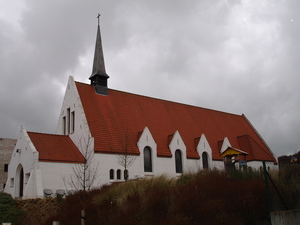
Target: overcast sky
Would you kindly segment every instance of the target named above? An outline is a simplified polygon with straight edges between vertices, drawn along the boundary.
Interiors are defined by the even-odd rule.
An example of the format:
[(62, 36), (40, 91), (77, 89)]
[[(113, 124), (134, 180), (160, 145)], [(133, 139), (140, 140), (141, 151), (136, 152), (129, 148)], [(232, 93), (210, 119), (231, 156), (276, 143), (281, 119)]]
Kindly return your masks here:
[(97, 13), (101, 13), (101, 32), (107, 73), (110, 77), (108, 84), (110, 88), (232, 113), (240, 115), (244, 113), (277, 156), (291, 154), (300, 151), (300, 89), (300, 0), (184, 0), (116, 0), (112, 1), (46, 0), (0, 0), (0, 137), (17, 138), (22, 124), (29, 131), (51, 133), (55, 132), (68, 78), (71, 74), (77, 81), (89, 83), (92, 66), (97, 25)]

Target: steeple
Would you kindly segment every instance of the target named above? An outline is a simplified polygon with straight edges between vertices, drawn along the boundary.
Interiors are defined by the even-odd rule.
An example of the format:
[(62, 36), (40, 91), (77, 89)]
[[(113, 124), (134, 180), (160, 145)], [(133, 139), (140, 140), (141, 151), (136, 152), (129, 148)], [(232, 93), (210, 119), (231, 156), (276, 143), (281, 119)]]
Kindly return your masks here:
[(89, 78), (91, 81), (91, 85), (95, 87), (94, 88), (97, 94), (106, 95), (108, 95), (107, 79), (110, 77), (106, 74), (104, 60), (100, 30), (99, 19), (100, 15), (99, 13), (97, 17), (98, 19), (98, 25), (96, 41), (95, 47), (94, 58), (92, 73), (90, 77)]

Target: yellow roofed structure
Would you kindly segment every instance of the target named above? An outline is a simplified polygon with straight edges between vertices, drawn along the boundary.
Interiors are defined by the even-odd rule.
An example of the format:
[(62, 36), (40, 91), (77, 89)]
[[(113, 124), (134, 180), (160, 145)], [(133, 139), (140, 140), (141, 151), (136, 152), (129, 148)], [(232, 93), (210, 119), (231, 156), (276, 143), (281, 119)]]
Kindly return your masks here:
[(224, 157), (229, 156), (242, 155), (246, 155), (244, 156), (248, 155), (248, 153), (236, 148), (229, 147), (219, 156)]

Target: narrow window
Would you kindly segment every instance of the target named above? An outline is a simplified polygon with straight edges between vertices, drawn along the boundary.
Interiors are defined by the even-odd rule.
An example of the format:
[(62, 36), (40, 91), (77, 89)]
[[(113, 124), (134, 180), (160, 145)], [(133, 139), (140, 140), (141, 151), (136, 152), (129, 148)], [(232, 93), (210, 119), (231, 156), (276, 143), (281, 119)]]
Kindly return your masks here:
[(19, 197), (23, 197), (24, 187), (24, 172), (23, 167), (21, 167), (19, 179)]
[(145, 147), (144, 150), (144, 172), (152, 172), (152, 164), (151, 149), (149, 147)]
[(70, 124), (71, 126), (70, 121), (70, 108), (68, 108), (67, 111), (67, 134), (70, 134)]
[(75, 111), (71, 112), (71, 133), (74, 133), (75, 129)]
[(110, 169), (109, 174), (110, 180), (113, 180), (114, 178), (114, 170), (112, 169)]
[(120, 180), (121, 178), (121, 170), (119, 168), (117, 171), (117, 180)]
[(180, 150), (176, 150), (175, 153), (175, 161), (176, 173), (182, 173), (182, 155)]
[(4, 172), (8, 172), (8, 164), (4, 164)]
[(63, 121), (63, 134), (66, 135), (66, 118), (65, 116), (61, 119), (63, 119), (62, 123)]
[(204, 153), (203, 151), (202, 156), (203, 169), (208, 169), (209, 168), (208, 163), (208, 155), (205, 151)]

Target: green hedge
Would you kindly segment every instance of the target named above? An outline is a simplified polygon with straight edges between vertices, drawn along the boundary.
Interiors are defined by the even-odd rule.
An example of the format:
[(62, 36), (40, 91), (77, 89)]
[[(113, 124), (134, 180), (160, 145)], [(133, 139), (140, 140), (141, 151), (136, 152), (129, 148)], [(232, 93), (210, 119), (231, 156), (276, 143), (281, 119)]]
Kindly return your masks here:
[(16, 200), (11, 197), (12, 196), (6, 193), (0, 192), (0, 224), (5, 223), (5, 222), (15, 224), (19, 224), (20, 220), (24, 215), (24, 212), (16, 208)]

